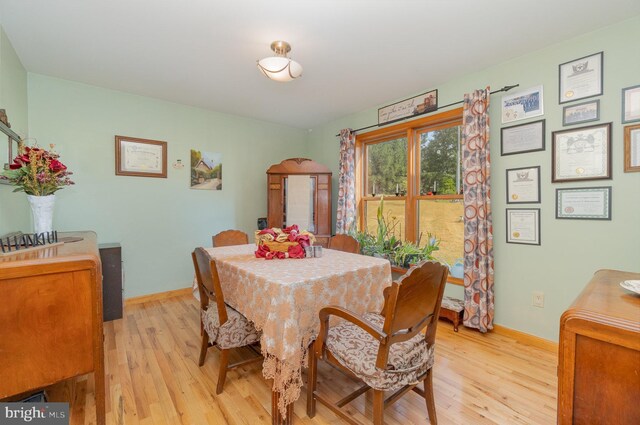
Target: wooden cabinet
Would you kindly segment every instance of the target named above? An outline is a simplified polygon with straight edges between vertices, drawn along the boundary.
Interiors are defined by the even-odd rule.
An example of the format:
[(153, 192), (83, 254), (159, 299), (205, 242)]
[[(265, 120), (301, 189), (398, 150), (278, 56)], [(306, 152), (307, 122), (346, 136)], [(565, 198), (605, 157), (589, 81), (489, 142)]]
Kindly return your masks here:
[(609, 270), (599, 270), (574, 303), (561, 317), (560, 328), (558, 398), (558, 424), (640, 424), (640, 307), (640, 295), (634, 294), (620, 287), (619, 283), (625, 280), (640, 279), (640, 273), (633, 273)]
[(105, 396), (101, 272), (95, 233), (90, 232), (60, 233), (61, 237), (81, 237), (81, 241), (68, 243), (0, 258), (0, 347), (0, 399), (42, 388), (61, 381), (91, 372), (95, 373), (96, 413), (98, 424), (105, 424)]
[(298, 223), (287, 223), (287, 207), (289, 194), (287, 190), (289, 176), (298, 175), (309, 176), (310, 184), (308, 199), (311, 216), (309, 220), (311, 226), (308, 230), (315, 234), (319, 245), (327, 246), (331, 233), (332, 216), (331, 199), (331, 171), (325, 166), (305, 158), (291, 158), (271, 166), (267, 171), (268, 211), (268, 227), (276, 227), (281, 228), (285, 226)]

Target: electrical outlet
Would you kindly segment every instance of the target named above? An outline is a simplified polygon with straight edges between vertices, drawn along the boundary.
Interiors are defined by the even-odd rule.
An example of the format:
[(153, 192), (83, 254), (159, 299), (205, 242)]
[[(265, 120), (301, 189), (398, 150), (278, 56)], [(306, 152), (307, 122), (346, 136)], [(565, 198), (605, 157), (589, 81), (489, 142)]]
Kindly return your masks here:
[(532, 305), (536, 307), (543, 308), (544, 306), (544, 293), (542, 292), (541, 292), (536, 291), (532, 292)]

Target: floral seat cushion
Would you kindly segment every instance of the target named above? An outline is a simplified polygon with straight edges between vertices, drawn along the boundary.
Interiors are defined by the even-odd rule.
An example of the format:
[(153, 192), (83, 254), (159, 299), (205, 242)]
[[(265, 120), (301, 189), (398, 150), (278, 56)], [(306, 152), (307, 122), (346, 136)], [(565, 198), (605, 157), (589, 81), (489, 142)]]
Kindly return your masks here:
[[(375, 367), (379, 346), (379, 342), (368, 333), (350, 322), (344, 321), (329, 329), (326, 344), (327, 349), (332, 353), (341, 364), (350, 370), (368, 385), (377, 390), (394, 391), (406, 385), (417, 383), (422, 375), (433, 366), (434, 358), (434, 346), (428, 346), (421, 332), (409, 340), (393, 344), (390, 348), (388, 360), (388, 366), (385, 370)], [(384, 322), (384, 317), (375, 313), (367, 313), (362, 317), (376, 327), (382, 329)]]
[(222, 349), (226, 349), (240, 347), (252, 344), (260, 340), (261, 334), (255, 327), (246, 317), (229, 306), (225, 304), (228, 318), (228, 320), (220, 327), (217, 304), (211, 301), (206, 311), (201, 311), (204, 328), (207, 333), (212, 344), (215, 343)]
[(445, 308), (445, 309), (457, 312), (460, 312), (464, 310), (464, 302), (461, 300), (454, 298), (446, 296), (444, 296), (442, 300), (441, 308)]

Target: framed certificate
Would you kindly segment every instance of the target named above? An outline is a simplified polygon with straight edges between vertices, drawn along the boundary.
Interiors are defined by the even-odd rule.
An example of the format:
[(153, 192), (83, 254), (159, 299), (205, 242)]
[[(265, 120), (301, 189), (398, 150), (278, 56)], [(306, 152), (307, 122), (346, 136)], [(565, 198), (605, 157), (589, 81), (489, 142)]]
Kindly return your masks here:
[(501, 156), (545, 150), (545, 119), (537, 121), (508, 127), (501, 128)]
[(543, 85), (532, 87), (532, 88), (508, 95), (502, 96), (502, 124), (530, 118), (543, 115)]
[(552, 137), (552, 182), (559, 182), (579, 180), (611, 179), (611, 123), (607, 123), (593, 126), (553, 132)]
[(571, 188), (556, 189), (556, 219), (579, 219), (602, 220), (611, 220), (611, 186), (606, 187), (593, 187)]
[(507, 193), (507, 204), (530, 203), (540, 203), (540, 166), (506, 169)]
[(506, 242), (509, 243), (535, 245), (541, 245), (540, 238), (540, 209), (506, 209), (506, 219), (507, 229)]
[(640, 124), (627, 126), (624, 127), (624, 172), (640, 172)]
[(622, 123), (628, 123), (640, 121), (640, 85), (629, 87), (622, 89)]
[(154, 177), (163, 178), (167, 178), (167, 142), (151, 140), (122, 136), (115, 136), (116, 164), (116, 175), (127, 176)]
[(570, 61), (559, 65), (559, 102), (560, 104), (603, 94), (603, 51), (595, 54)]

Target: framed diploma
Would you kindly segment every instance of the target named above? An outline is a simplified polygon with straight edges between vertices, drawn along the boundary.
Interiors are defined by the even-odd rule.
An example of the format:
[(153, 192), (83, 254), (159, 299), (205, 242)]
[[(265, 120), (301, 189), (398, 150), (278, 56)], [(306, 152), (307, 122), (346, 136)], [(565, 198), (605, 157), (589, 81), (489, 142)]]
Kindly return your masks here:
[(507, 193), (507, 204), (530, 203), (540, 203), (540, 166), (506, 169)]
[(543, 85), (532, 87), (532, 88), (508, 95), (502, 96), (502, 124), (530, 118), (543, 115)]
[(624, 127), (624, 172), (640, 172), (640, 124), (627, 126)]
[(559, 102), (560, 104), (603, 94), (603, 51), (595, 54), (570, 61), (559, 65)]
[(540, 238), (540, 209), (506, 209), (507, 232), (506, 241), (508, 243), (535, 245), (541, 245)]
[(606, 187), (592, 187), (572, 188), (556, 189), (556, 219), (579, 219), (602, 220), (611, 220), (611, 186)]
[(573, 105), (563, 107), (563, 126), (568, 126), (591, 121), (598, 121), (600, 118), (599, 109), (600, 99), (595, 100)]
[(538, 121), (507, 127), (501, 129), (501, 156), (545, 150), (545, 119)]
[(552, 182), (561, 182), (579, 180), (611, 179), (611, 123), (591, 126), (568, 130), (552, 132)]
[(116, 175), (127, 176), (154, 177), (163, 178), (167, 178), (167, 142), (151, 140), (122, 136), (115, 136), (116, 166)]
[(628, 123), (640, 121), (640, 85), (629, 87), (622, 89), (622, 123)]

